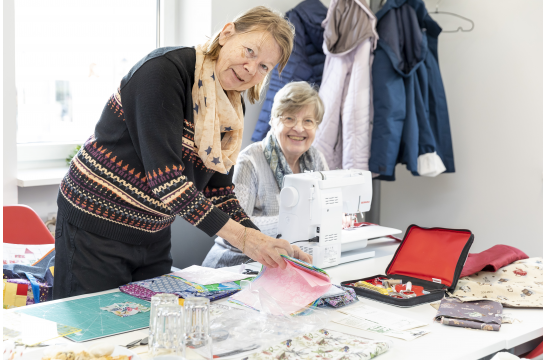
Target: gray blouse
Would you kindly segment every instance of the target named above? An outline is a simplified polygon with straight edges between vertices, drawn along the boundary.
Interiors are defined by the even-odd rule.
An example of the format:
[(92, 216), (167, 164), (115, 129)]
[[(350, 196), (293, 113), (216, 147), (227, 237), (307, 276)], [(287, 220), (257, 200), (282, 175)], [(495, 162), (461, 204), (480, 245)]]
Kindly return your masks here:
[[(276, 238), (279, 215), (279, 198), (280, 190), (263, 152), (263, 143), (259, 141), (250, 145), (240, 152), (234, 170), (233, 179), (235, 194), (245, 212), (256, 226), (265, 234)], [(217, 237), (214, 245), (204, 261), (202, 266), (213, 267), (230, 266), (240, 264), (246, 256), (237, 249), (221, 238)], [(312, 150), (316, 152), (314, 170), (319, 171), (325, 171), (329, 169), (322, 153), (314, 148)]]

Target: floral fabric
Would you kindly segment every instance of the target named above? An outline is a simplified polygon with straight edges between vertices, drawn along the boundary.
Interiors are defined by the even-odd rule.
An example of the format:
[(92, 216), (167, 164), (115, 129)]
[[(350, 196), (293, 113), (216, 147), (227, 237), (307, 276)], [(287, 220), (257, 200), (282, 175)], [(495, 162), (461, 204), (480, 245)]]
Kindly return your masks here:
[(132, 302), (126, 302), (122, 303), (117, 303), (104, 307), (102, 307), (99, 309), (111, 312), (116, 315), (120, 317), (127, 317), (136, 314), (140, 312), (146, 312), (150, 311), (150, 308), (143, 305)]
[(458, 282), (455, 291), (450, 295), (463, 301), (492, 300), (499, 302), (505, 306), (510, 307), (543, 307), (543, 258), (528, 258), (530, 259), (519, 260), (501, 268), (495, 272), (480, 271), (470, 276), (460, 278)]
[[(202, 46), (196, 46), (195, 79), (192, 90), (195, 130), (195, 146), (201, 159), (207, 168), (226, 174), (235, 163), (241, 148), (244, 123), (241, 95), (239, 91), (224, 91), (215, 72), (215, 61), (204, 55)], [(220, 135), (225, 132), (223, 139)]]
[(389, 342), (374, 341), (361, 338), (330, 330), (319, 330), (296, 338), (285, 341), (275, 346), (270, 347), (249, 356), (247, 359), (256, 360), (274, 360), (281, 359), (285, 360), (294, 359), (341, 359), (345, 360), (354, 359), (363, 360), (372, 359), (388, 351), (390, 347)]
[(355, 291), (351, 288), (346, 287), (342, 287), (338, 285), (333, 284), (333, 286), (343, 290), (344, 294), (331, 297), (322, 297), (319, 301), (317, 305), (323, 307), (330, 306), (336, 308), (342, 307), (346, 305), (350, 304), (358, 300)]

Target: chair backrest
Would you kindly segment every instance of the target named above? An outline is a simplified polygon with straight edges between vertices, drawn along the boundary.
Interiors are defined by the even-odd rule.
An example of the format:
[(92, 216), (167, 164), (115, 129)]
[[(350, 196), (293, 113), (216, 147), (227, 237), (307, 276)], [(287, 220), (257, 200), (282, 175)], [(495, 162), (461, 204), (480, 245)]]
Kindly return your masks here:
[(50, 244), (54, 244), (54, 239), (49, 230), (34, 210), (26, 205), (11, 205), (9, 206), (3, 206), (3, 242), (6, 243), (28, 245)]

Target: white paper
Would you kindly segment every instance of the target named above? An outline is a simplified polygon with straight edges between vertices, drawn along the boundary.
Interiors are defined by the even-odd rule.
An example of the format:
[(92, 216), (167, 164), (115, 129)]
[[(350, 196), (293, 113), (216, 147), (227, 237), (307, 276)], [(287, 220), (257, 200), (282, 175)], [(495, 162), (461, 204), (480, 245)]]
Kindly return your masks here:
[(173, 275), (178, 276), (186, 280), (197, 284), (204, 285), (208, 285), (242, 280), (247, 278), (252, 277), (252, 275), (242, 274), (218, 269), (203, 267), (196, 265), (192, 265), (192, 266), (170, 274)]
[(343, 325), (388, 336), (410, 341), (427, 334), (431, 331), (422, 328), (406, 330), (394, 330), (387, 327), (368, 320), (359, 319), (354, 317), (350, 315), (343, 314), (343, 316), (338, 317), (332, 320), (334, 322)]
[(390, 329), (400, 331), (407, 330), (419, 327), (425, 326), (428, 324), (423, 322), (392, 313), (380, 310), (366, 305), (360, 304), (361, 305), (346, 308), (342, 308), (337, 311), (359, 319), (369, 321)]
[(413, 340), (430, 332), (429, 330), (421, 329), (414, 329), (427, 325), (426, 323), (408, 318), (403, 316), (377, 309), (363, 304), (340, 309), (336, 317), (332, 321), (339, 324), (355, 328), (401, 339), (409, 341)]
[(16, 264), (31, 265), (40, 259), (56, 246), (54, 244), (34, 245), (21, 245), (17, 244), (3, 243), (3, 264)]
[(384, 335), (409, 341), (413, 340), (417, 338), (425, 335), (429, 333), (430, 333), (430, 331), (425, 329), (411, 329), (413, 330), (399, 331), (390, 331), (384, 334)]

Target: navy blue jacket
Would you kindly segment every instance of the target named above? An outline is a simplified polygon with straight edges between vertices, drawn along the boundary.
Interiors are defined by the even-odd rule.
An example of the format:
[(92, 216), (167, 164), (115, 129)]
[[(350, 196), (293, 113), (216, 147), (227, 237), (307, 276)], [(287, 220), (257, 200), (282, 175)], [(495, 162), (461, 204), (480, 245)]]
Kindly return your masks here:
[(306, 81), (312, 84), (320, 85), (324, 66), (325, 58), (322, 48), (324, 29), (320, 26), (327, 13), (327, 8), (318, 0), (305, 0), (286, 13), (286, 17), (295, 26), (295, 41), (292, 53), (281, 75), (279, 75), (277, 66), (273, 69), (268, 90), (252, 137), (252, 141), (261, 141), (270, 129), (269, 120), (275, 94), (287, 83), (293, 81)]
[(384, 6), (376, 15), (378, 20), (377, 27), (379, 38), (372, 69), (373, 82), (374, 112), (373, 129), (369, 170), (380, 175), (381, 180), (395, 180), (395, 167), (397, 163), (406, 164), (408, 170), (417, 175), (417, 159), (419, 155), (436, 152), (446, 167), (446, 172), (454, 172), (454, 160), (446, 98), (439, 68), (437, 50), (438, 36), (442, 30), (439, 26), (429, 15), (422, 0), (388, 0)]

